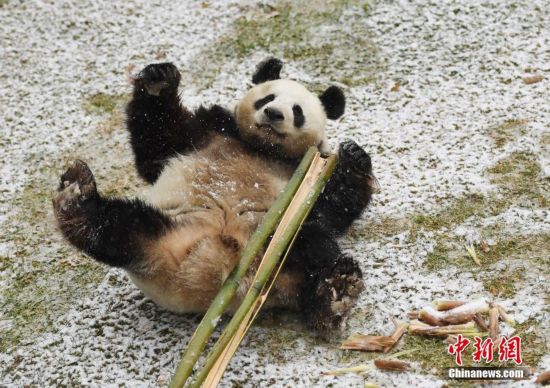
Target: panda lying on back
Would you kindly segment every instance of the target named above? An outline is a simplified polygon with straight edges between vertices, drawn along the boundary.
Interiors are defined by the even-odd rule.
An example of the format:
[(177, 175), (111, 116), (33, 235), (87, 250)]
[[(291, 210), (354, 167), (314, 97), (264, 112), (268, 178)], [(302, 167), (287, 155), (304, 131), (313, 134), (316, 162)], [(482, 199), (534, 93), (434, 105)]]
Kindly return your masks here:
[[(106, 198), (98, 193), (92, 172), (83, 161), (75, 161), (61, 177), (61, 184), (53, 202), (56, 219), (63, 234), (74, 246), (96, 259), (111, 266), (124, 268), (135, 283), (146, 295), (162, 307), (175, 312), (204, 312), (239, 259), (246, 242), (289, 179), (308, 147), (317, 146), (321, 152), (329, 151), (325, 133), (326, 119), (336, 119), (344, 113), (345, 99), (341, 90), (333, 85), (318, 98), (297, 82), (279, 79), (283, 62), (273, 58), (260, 63), (253, 77), (254, 85), (237, 104), (234, 114), (218, 106), (198, 109), (194, 114), (182, 107), (177, 92), (180, 76), (175, 66), (169, 63), (148, 65), (138, 76), (134, 84), (133, 97), (127, 108), (127, 123), (138, 172), (151, 185), (141, 199)], [(362, 212), (369, 203), (376, 181), (372, 173), (369, 155), (352, 140), (339, 145), (339, 165), (302, 228), (267, 303), (271, 307), (281, 307), (301, 311), (307, 324), (325, 337), (340, 326), (364, 287), (361, 270), (353, 258), (342, 254), (336, 240)], [(236, 294), (233, 309), (241, 302), (257, 268), (253, 267)]]

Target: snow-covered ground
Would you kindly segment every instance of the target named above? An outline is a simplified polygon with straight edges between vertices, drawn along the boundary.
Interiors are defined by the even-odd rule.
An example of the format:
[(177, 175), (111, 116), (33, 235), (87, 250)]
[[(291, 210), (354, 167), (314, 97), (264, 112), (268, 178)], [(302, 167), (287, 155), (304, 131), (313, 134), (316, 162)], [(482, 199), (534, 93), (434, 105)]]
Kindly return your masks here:
[[(332, 143), (351, 136), (370, 152), (382, 190), (370, 209), (342, 242), (346, 250), (361, 261), (368, 286), (342, 335), (354, 332), (388, 334), (393, 328), (390, 317), (405, 320), (407, 311), (422, 307), (437, 298), (469, 299), (484, 297), (501, 301), (525, 330), (519, 333), (532, 338), (524, 352), (537, 353), (535, 371), (550, 369), (549, 289), (550, 225), (549, 199), (550, 159), (550, 31), (548, 20), (550, 5), (547, 1), (460, 1), (322, 2), (339, 9), (308, 22), (307, 13), (298, 15), (307, 29), (297, 31), (322, 48), (291, 57), (293, 41), (256, 42), (244, 56), (239, 41), (252, 23), (288, 23), (288, 29), (298, 28), (284, 16), (289, 4), (279, 2), (173, 1), (0, 1), (0, 315), (0, 385), (166, 386), (200, 317), (167, 314), (144, 297), (121, 271), (104, 269), (70, 248), (62, 241), (51, 220), (50, 198), (64, 164), (75, 158), (85, 159), (96, 173), (100, 190), (131, 196), (144, 185), (136, 177), (120, 114), (128, 89), (127, 74), (151, 62), (169, 60), (177, 64), (183, 74), (181, 97), (188, 106), (214, 102), (228, 105), (248, 87), (252, 69), (267, 55), (284, 56), (286, 75), (311, 84), (341, 83), (349, 101), (345, 117), (329, 127)], [(267, 315), (250, 331), (225, 375), (222, 386), (361, 386), (365, 380), (384, 386), (440, 386), (447, 383), (413, 352), (404, 358), (413, 362), (413, 371), (401, 374), (372, 371), (366, 375), (322, 376), (321, 371), (366, 363), (372, 356), (339, 351), (337, 337), (331, 344), (316, 340), (291, 317)], [(487, 240), (494, 254), (478, 268), (468, 259), (463, 245)], [(424, 265), (440, 247), (452, 259), (434, 271)], [(94, 96), (105, 96), (115, 107), (90, 109)], [(541, 74), (544, 80), (527, 85), (523, 78)], [(472, 194), (483, 195), (484, 201), (468, 200)], [(507, 169), (495, 170), (497, 163), (508, 163)], [(440, 355), (445, 358), (445, 343), (440, 341)], [(418, 222), (419, 213), (434, 222)], [(499, 202), (497, 211), (484, 211)]]

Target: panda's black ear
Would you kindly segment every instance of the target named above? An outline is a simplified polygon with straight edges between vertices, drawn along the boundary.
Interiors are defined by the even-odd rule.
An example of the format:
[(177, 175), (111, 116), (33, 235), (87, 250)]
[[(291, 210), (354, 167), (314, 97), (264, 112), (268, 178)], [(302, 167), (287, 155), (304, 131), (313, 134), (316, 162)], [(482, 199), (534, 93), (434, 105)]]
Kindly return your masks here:
[(333, 120), (337, 119), (343, 115), (345, 108), (345, 97), (343, 91), (339, 87), (331, 86), (326, 89), (324, 93), (319, 97), (326, 113), (329, 119)]
[(257, 67), (252, 79), (253, 84), (259, 84), (264, 82), (273, 80), (280, 79), (280, 73), (283, 65), (282, 61), (276, 58), (271, 57), (261, 62)]

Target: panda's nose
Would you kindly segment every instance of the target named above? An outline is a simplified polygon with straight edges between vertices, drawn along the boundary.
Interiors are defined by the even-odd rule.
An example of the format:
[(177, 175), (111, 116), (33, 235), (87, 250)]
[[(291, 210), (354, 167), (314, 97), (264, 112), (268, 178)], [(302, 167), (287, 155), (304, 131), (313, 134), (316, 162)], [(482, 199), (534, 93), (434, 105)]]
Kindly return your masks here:
[(264, 112), (267, 118), (271, 121), (282, 121), (284, 120), (284, 116), (283, 113), (276, 109), (267, 107), (269, 108), (264, 108)]

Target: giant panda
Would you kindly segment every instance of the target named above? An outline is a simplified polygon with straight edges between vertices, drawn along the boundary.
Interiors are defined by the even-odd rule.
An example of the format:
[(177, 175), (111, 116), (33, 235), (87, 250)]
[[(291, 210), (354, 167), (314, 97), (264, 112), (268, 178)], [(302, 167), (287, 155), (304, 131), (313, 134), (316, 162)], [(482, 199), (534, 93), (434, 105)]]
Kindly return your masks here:
[[(60, 231), (71, 244), (93, 258), (110, 266), (123, 268), (144, 294), (165, 309), (181, 313), (203, 313), (236, 264), (248, 239), (289, 179), (301, 158), (309, 147), (316, 146), (323, 154), (329, 151), (325, 128), (327, 119), (338, 119), (345, 111), (345, 98), (341, 89), (332, 85), (318, 97), (297, 81), (279, 78), (283, 63), (273, 57), (259, 64), (252, 78), (253, 84), (231, 111), (220, 106), (202, 107), (192, 112), (183, 107), (178, 95), (180, 73), (172, 63), (152, 64), (144, 68), (134, 80), (132, 97), (127, 107), (127, 127), (138, 173), (150, 185), (138, 199), (108, 198), (98, 192), (93, 174), (84, 161), (75, 160), (61, 176), (59, 188), (53, 199), (54, 212)], [(364, 287), (362, 273), (355, 259), (341, 252), (337, 240), (368, 205), (376, 185), (369, 155), (353, 141), (344, 141), (338, 148), (339, 164), (302, 228), (268, 300), (267, 306), (295, 310), (303, 315), (305, 323), (322, 337), (329, 338), (342, 324)], [(255, 270), (254, 265), (239, 287), (230, 310), (234, 310), (245, 295)]]

